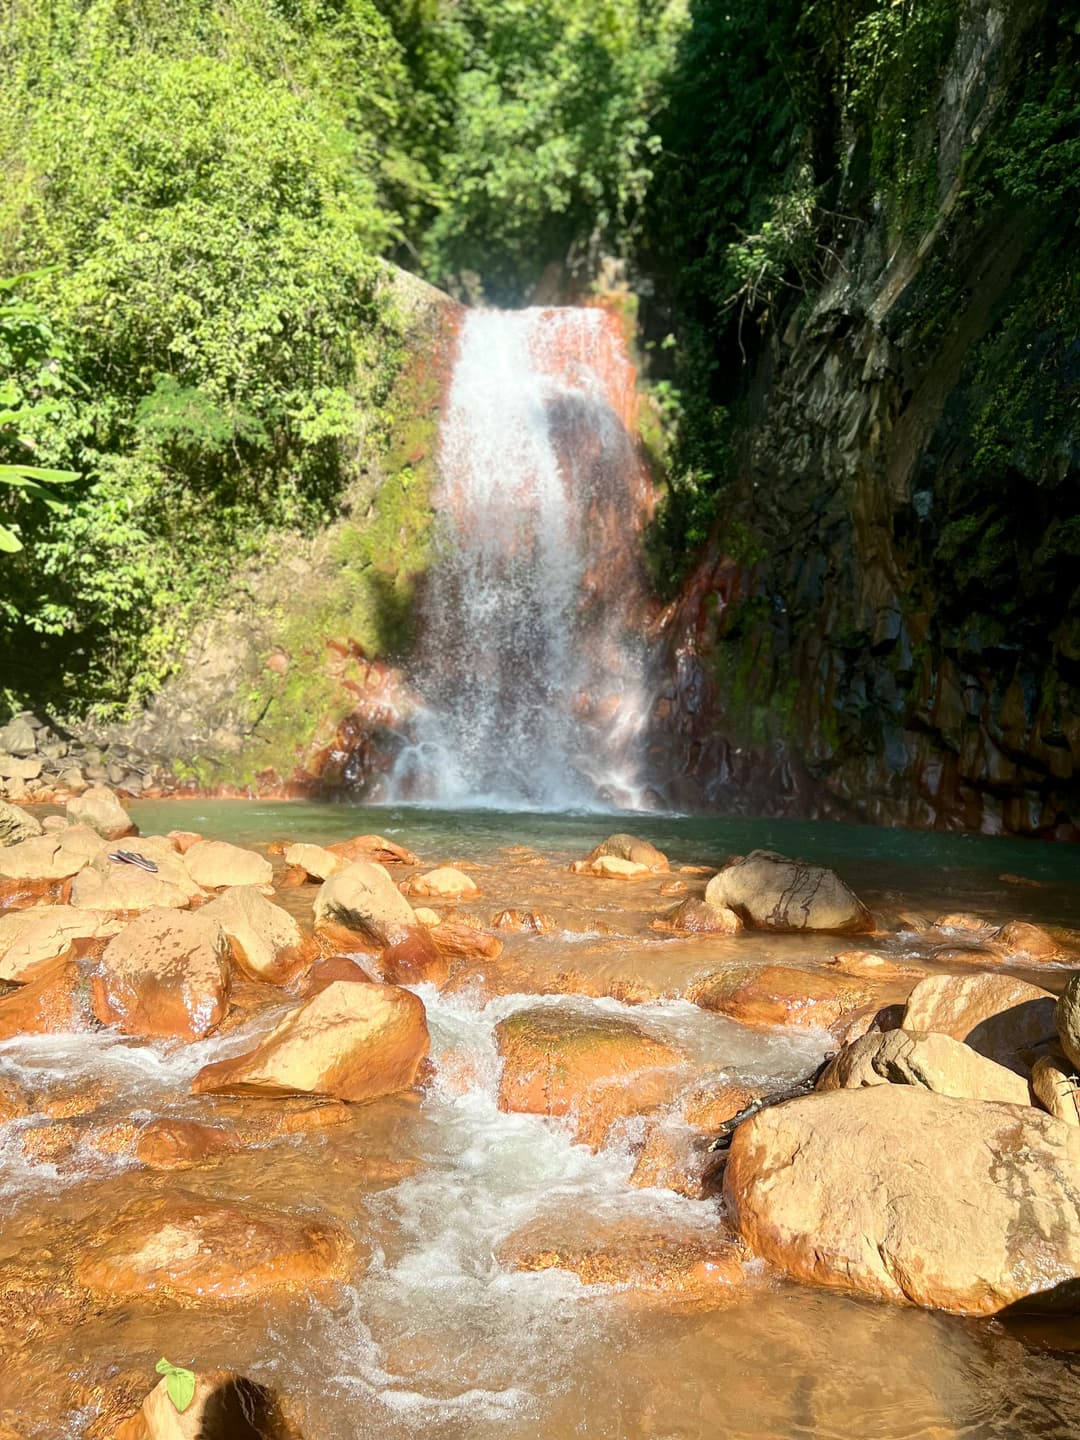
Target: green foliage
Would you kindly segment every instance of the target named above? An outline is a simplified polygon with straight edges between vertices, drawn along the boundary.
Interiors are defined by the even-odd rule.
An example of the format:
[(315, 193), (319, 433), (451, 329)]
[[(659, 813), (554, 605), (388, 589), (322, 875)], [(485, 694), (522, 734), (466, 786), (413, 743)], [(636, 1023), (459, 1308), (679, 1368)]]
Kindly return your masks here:
[[(11, 80), (0, 125), (0, 155), (13, 181), (0, 208), (0, 265), (33, 269), (18, 291), (40, 321), (42, 365), (54, 373), (23, 428), (34, 454), (92, 477), (70, 511), (25, 521), (23, 564), (0, 575), (0, 611), (8, 621), (0, 646), (0, 667), (13, 692), (53, 702), (76, 691), (107, 705), (140, 698), (175, 664), (190, 614), (223, 591), (235, 566), (281, 527), (311, 528), (330, 515), (348, 469), (385, 433), (379, 414), (400, 361), (396, 322), (380, 296), (378, 252), (393, 243), (398, 221), (386, 198), (404, 75), (393, 36), (369, 0), (265, 6), (258, 0), (201, 0), (179, 7), (159, 0), (60, 0), (46, 8), (18, 2), (0, 20), (0, 57)], [(28, 360), (1, 353), (0, 384), (26, 389)]]
[(432, 193), (436, 214), (415, 247), (429, 276), (437, 283), (503, 300), (519, 297), (550, 260), (576, 262), (605, 248), (624, 251), (633, 234), (659, 150), (654, 117), (664, 104), (664, 83), (686, 19), (686, 0), (599, 0), (584, 6), (577, 0), (460, 0), (453, 5), (416, 0), (386, 6), (402, 41), (418, 94), (407, 133), (411, 150), (439, 180)]
[(167, 1393), (176, 1410), (181, 1413), (188, 1409), (194, 1398), (196, 1380), (194, 1374), (191, 1370), (171, 1364), (164, 1356), (158, 1362), (155, 1368), (157, 1373), (165, 1377)]

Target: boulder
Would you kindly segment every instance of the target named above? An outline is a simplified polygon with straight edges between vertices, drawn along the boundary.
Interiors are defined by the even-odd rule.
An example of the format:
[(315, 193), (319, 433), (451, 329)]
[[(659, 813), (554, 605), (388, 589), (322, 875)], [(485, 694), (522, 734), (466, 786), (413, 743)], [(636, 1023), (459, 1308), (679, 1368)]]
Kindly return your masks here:
[(1024, 921), (1012, 921), (999, 928), (993, 938), (994, 945), (1002, 950), (1008, 958), (1020, 957), (1043, 962), (1052, 962), (1061, 955), (1061, 947), (1052, 935), (1044, 927)]
[(274, 868), (269, 860), (253, 851), (222, 841), (200, 840), (185, 851), (183, 859), (189, 873), (196, 883), (206, 889), (249, 886), (265, 886), (271, 884)]
[(1080, 1126), (1080, 1078), (1072, 1070), (1068, 1063), (1053, 1055), (1045, 1055), (1038, 1058), (1032, 1070), (1031, 1091), (1043, 1108), (1058, 1119), (1073, 1126)]
[(668, 872), (670, 867), (667, 857), (649, 842), (627, 834), (613, 834), (598, 845), (583, 860), (572, 863), (571, 869), (588, 873), (603, 873), (593, 868), (603, 859), (613, 858), (636, 865), (653, 872)]
[(232, 957), (239, 969), (251, 979), (272, 984), (284, 984), (312, 961), (316, 952), (316, 944), (303, 934), (298, 923), (288, 912), (265, 897), (258, 886), (229, 887), (198, 912), (202, 917), (218, 922), (229, 941)]
[(630, 1021), (599, 1011), (588, 1013), (577, 1007), (561, 1006), (533, 1006), (514, 1012), (495, 1027), (495, 1039), (503, 1066), (498, 1095), (499, 1109), (557, 1117), (568, 1116), (575, 1120), (577, 1138), (597, 1149), (614, 1120), (650, 1111), (672, 1097), (687, 1058), (671, 1044), (654, 1037)]
[(295, 843), (285, 848), (283, 856), (285, 864), (291, 868), (304, 871), (309, 880), (322, 882), (338, 871), (345, 868), (349, 862), (342, 857), (321, 846), (307, 843)]
[(875, 992), (869, 984), (842, 976), (784, 966), (753, 966), (739, 965), (704, 976), (689, 988), (687, 997), (703, 1008), (719, 1012), (749, 1027), (787, 1026), (828, 1029), (853, 1012), (871, 1003)]
[(651, 922), (651, 929), (682, 934), (735, 934), (743, 929), (742, 921), (734, 911), (725, 907), (718, 907), (694, 897), (687, 897), (681, 903)]
[(496, 1247), (497, 1262), (518, 1271), (564, 1270), (576, 1275), (583, 1285), (613, 1285), (632, 1298), (668, 1303), (672, 1300), (724, 1304), (735, 1298), (744, 1282), (743, 1254), (728, 1236), (687, 1220), (659, 1219), (637, 1214), (591, 1215), (574, 1206), (533, 1220), (512, 1233)]
[(479, 888), (472, 879), (461, 871), (452, 867), (441, 867), (422, 875), (413, 877), (408, 883), (408, 894), (425, 898), (458, 899), (472, 899), (480, 894)]
[(25, 717), (17, 716), (0, 729), (0, 751), (16, 757), (25, 757), (33, 755), (38, 747), (34, 729)]
[(817, 1090), (855, 1089), (884, 1084), (915, 1085), (946, 1096), (1026, 1105), (1032, 1103), (1028, 1083), (1020, 1075), (989, 1059), (958, 1040), (941, 1033), (920, 1034), (898, 1029), (883, 1033), (869, 1033), (845, 1046), (831, 1061), (817, 1082)]
[(146, 1397), (139, 1412), (113, 1435), (112, 1440), (298, 1440), (295, 1431), (290, 1429), (272, 1392), (262, 1385), (230, 1371), (210, 1370), (195, 1374), (193, 1396), (184, 1411), (178, 1411), (169, 1396), (165, 1377)]
[(1054, 996), (1038, 987), (1001, 973), (981, 972), (968, 975), (933, 975), (918, 982), (910, 993), (900, 1026), (907, 1031), (950, 1035), (990, 1059), (1027, 1077), (1036, 1057), (1056, 1041)]
[(218, 1025), (226, 1013), (229, 991), (228, 944), (220, 924), (202, 913), (185, 913), (167, 909), (152, 909), (132, 920), (105, 948), (93, 979), (94, 1009), (101, 1022), (130, 1035), (191, 1040), (205, 1036)]
[(503, 942), (497, 937), (475, 926), (454, 918), (447, 917), (429, 931), (432, 940), (439, 951), (449, 959), (467, 962), (479, 962), (498, 959), (504, 948)]
[(746, 924), (754, 928), (776, 931), (820, 930), (847, 933), (865, 932), (873, 929), (872, 916), (837, 874), (825, 867), (792, 860), (774, 852), (759, 850), (730, 863), (709, 881), (704, 895), (707, 904), (733, 909)]
[(297, 1217), (250, 1206), (173, 1191), (157, 1197), (137, 1200), (111, 1219), (84, 1246), (74, 1268), (75, 1282), (98, 1294), (122, 1300), (148, 1297), (199, 1304), (260, 1297), (284, 1290), (306, 1295), (311, 1288), (344, 1279), (355, 1249), (348, 1235), (329, 1222)]
[(419, 928), (415, 914), (382, 865), (356, 861), (323, 882), (314, 900), (315, 928), (352, 932), (380, 947), (398, 943)]
[(38, 968), (55, 959), (69, 957), (74, 942), (116, 935), (120, 923), (96, 914), (61, 905), (46, 905), (0, 914), (0, 980), (25, 984)]
[(138, 913), (153, 908), (185, 908), (194, 900), (203, 897), (204, 892), (191, 876), (183, 859), (167, 839), (148, 835), (119, 848), (151, 861), (157, 868), (152, 873), (137, 865), (111, 859), (118, 847), (102, 845), (88, 866), (75, 877), (71, 891), (71, 903), (75, 908), (122, 913)]
[(194, 845), (204, 838), (200, 833), (180, 830), (170, 830), (167, 834), (166, 838), (176, 851), (182, 855)]
[(12, 846), (42, 834), (42, 825), (33, 815), (17, 806), (0, 801), (0, 847)]
[(725, 1079), (700, 1082), (678, 1097), (678, 1111), (690, 1127), (703, 1133), (714, 1134), (727, 1122), (769, 1093), (765, 1087), (745, 1085)]
[(139, 833), (138, 828), (113, 792), (105, 786), (95, 785), (86, 790), (82, 795), (73, 798), (67, 803), (66, 814), (73, 824), (84, 825), (92, 829), (105, 839), (111, 841)]
[(93, 1019), (89, 983), (80, 964), (74, 960), (60, 959), (36, 970), (32, 979), (13, 994), (0, 998), (0, 1042), (24, 1034), (43, 1034), (84, 1031), (92, 1027)]
[(0, 876), (16, 880), (61, 880), (69, 878), (89, 864), (103, 849), (103, 838), (95, 831), (83, 825), (73, 825), (57, 833), (40, 835), (0, 849)]
[(0, 1076), (0, 1125), (4, 1125), (12, 1120), (24, 1118), (32, 1114), (35, 1108), (29, 1094), (13, 1080)]
[(647, 865), (618, 856), (603, 855), (583, 868), (578, 866), (579, 871), (601, 878), (628, 880), (648, 877), (652, 873)]
[(883, 1086), (818, 1094), (760, 1111), (735, 1131), (725, 1174), (724, 1194), (733, 1223), (754, 1252), (796, 1280), (976, 1316), (1040, 1302), (1072, 1306), (1080, 1299), (1080, 1229), (1074, 1223), (1080, 1201), (1080, 1131), (1032, 1107), (950, 1098), (913, 1086)]
[(206, 1066), (192, 1084), (195, 1093), (275, 1095), (314, 1094), (354, 1101), (370, 1100), (413, 1087), (420, 1078), (430, 1045), (424, 1005), (412, 992), (388, 985), (335, 981), (290, 1014), (249, 1053)]
[(360, 836), (325, 847), (333, 854), (338, 856), (348, 864), (363, 861), (382, 865), (391, 864), (417, 865), (421, 863), (418, 856), (406, 848), (376, 834)]
[(1069, 979), (1062, 993), (1056, 1002), (1055, 1015), (1055, 1027), (1060, 1040), (1060, 1045), (1066, 1057), (1074, 1067), (1080, 1068), (1080, 972), (1075, 972)]
[(419, 925), (415, 930), (394, 944), (383, 948), (375, 958), (366, 962), (378, 980), (395, 985), (411, 985), (429, 983), (441, 989), (450, 977), (449, 957), (435, 941), (435, 932)]

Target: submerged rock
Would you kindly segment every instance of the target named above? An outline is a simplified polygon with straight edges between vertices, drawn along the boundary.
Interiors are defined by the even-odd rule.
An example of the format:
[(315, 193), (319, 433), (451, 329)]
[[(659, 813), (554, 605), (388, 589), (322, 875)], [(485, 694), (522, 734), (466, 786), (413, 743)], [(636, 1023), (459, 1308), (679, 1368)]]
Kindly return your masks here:
[(279, 1291), (300, 1291), (344, 1279), (355, 1254), (352, 1240), (333, 1224), (177, 1191), (132, 1203), (88, 1240), (73, 1270), (76, 1282), (94, 1292), (120, 1299), (148, 1296), (198, 1303), (256, 1297)]
[(0, 1041), (26, 1034), (45, 1034), (83, 1031), (91, 1028), (94, 1020), (89, 983), (80, 964), (74, 960), (60, 959), (37, 970), (32, 979), (13, 994), (0, 999)]
[(904, 1030), (948, 1034), (990, 1059), (1027, 1077), (1037, 1055), (1056, 1042), (1055, 997), (1048, 992), (1008, 975), (982, 972), (964, 976), (944, 975), (929, 976), (917, 983), (910, 993), (901, 1023)]
[(728, 1236), (669, 1219), (662, 1222), (639, 1216), (590, 1216), (579, 1211), (542, 1216), (509, 1235), (495, 1250), (499, 1263), (520, 1271), (566, 1270), (576, 1275), (583, 1285), (614, 1285), (636, 1299), (723, 1304), (733, 1300), (745, 1280), (742, 1250)]
[(73, 824), (88, 826), (106, 840), (116, 840), (139, 833), (138, 827), (128, 814), (112, 790), (104, 786), (97, 785), (89, 788), (81, 795), (70, 800), (65, 808), (68, 818)]
[(647, 1133), (645, 1143), (638, 1155), (628, 1182), (634, 1188), (664, 1188), (694, 1201), (714, 1195), (726, 1157), (712, 1149), (712, 1138), (686, 1125), (667, 1120), (654, 1123)]
[(987, 1315), (1015, 1305), (1050, 1304), (1073, 1308), (1080, 1299), (1080, 1231), (1074, 1223), (1080, 1201), (1080, 1132), (1031, 1107), (949, 1098), (912, 1086), (884, 1086), (814, 1095), (759, 1112), (736, 1130), (725, 1173), (724, 1194), (735, 1226), (754, 1251), (796, 1280), (961, 1313)]
[(687, 1057), (666, 1041), (656, 1039), (630, 1021), (600, 1013), (591, 1016), (565, 1006), (537, 1006), (518, 1010), (496, 1025), (495, 1038), (503, 1066), (498, 1098), (499, 1109), (551, 1116), (572, 1116), (577, 1122), (577, 1137), (597, 1147), (614, 1120), (649, 1111), (671, 1097)]
[(836, 873), (824, 867), (793, 860), (771, 851), (758, 850), (725, 866), (706, 886), (705, 899), (709, 904), (734, 910), (746, 924), (755, 928), (778, 931), (821, 930), (848, 933), (872, 931), (874, 922), (868, 911)]
[(353, 1101), (371, 1100), (413, 1087), (420, 1077), (430, 1044), (423, 1002), (409, 991), (394, 986), (341, 980), (332, 982), (290, 1014), (250, 1052), (206, 1066), (194, 1079), (194, 1093), (287, 1095), (312, 1094)]
[(758, 966), (738, 965), (703, 977), (689, 988), (686, 996), (702, 1008), (716, 1011), (750, 1027), (787, 1026), (828, 1029), (853, 1012), (870, 1004), (876, 996), (872, 985), (842, 976), (781, 966)]
[(884, 1084), (913, 1085), (950, 1097), (1023, 1104), (1032, 1103), (1027, 1080), (948, 1035), (937, 1033), (911, 1033), (901, 1028), (884, 1033), (869, 1033), (845, 1046), (822, 1073), (816, 1086), (819, 1091), (862, 1088)]
[(521, 933), (547, 934), (558, 928), (554, 919), (543, 912), (535, 910), (525, 911), (514, 909), (506, 909), (494, 914), (491, 919), (491, 927)]
[(191, 1040), (205, 1036), (221, 1022), (226, 1010), (229, 993), (228, 947), (224, 932), (216, 920), (200, 912), (192, 914), (154, 908), (133, 920), (105, 948), (93, 980), (94, 1010), (101, 1022), (130, 1035)]

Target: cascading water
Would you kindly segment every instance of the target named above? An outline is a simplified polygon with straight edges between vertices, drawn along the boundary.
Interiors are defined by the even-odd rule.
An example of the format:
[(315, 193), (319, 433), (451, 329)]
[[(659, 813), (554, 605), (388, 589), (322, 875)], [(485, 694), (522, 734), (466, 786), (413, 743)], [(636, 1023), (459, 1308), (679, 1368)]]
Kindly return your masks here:
[(437, 554), (422, 605), (421, 638), (411, 677), (421, 702), (390, 781), (390, 798), (460, 805), (562, 809), (605, 806), (639, 808), (642, 798), (640, 743), (646, 713), (645, 652), (641, 635), (647, 603), (639, 537), (652, 505), (652, 485), (635, 437), (635, 380), (617, 317), (598, 307), (470, 312), (464, 324), (440, 437)]

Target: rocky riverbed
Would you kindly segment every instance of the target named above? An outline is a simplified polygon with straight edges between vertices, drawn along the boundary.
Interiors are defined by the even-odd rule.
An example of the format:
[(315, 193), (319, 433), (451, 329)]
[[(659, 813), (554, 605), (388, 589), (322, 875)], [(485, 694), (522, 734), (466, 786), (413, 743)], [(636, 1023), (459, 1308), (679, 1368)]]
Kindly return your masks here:
[[(4, 1322), (2, 1440), (256, 1434), (273, 1437), (575, 1435), (610, 1382), (610, 1412), (588, 1430), (599, 1435), (832, 1434), (838, 1385), (855, 1434), (895, 1436), (898, 1410), (916, 1411), (904, 1434), (1075, 1434), (1047, 1427), (1067, 1366), (1043, 1372), (1034, 1318), (1022, 1344), (999, 1328), (1016, 1315), (1078, 1310), (1080, 982), (1080, 934), (1046, 920), (1022, 876), (1002, 877), (1013, 911), (930, 913), (899, 891), (858, 896), (835, 871), (762, 849), (716, 864), (675, 863), (646, 838), (616, 834), (577, 856), (521, 844), (420, 856), (399, 836), (278, 835), (243, 847), (185, 829), (145, 836), (110, 789), (90, 785), (61, 812), (0, 805), (0, 1309)], [(1007, 1431), (972, 1358), (949, 1359), (968, 1338), (997, 1366), (1044, 1375), (1046, 1415), (1014, 1396)], [(768, 1377), (745, 1366), (720, 1409), (704, 1360), (721, 1339), (769, 1358)], [(193, 1398), (181, 1414), (153, 1366), (162, 1354), (195, 1376)], [(847, 1346), (847, 1382), (823, 1380), (822, 1329)], [(862, 1393), (879, 1344), (896, 1356), (876, 1398)], [(612, 1343), (622, 1356), (617, 1380), (602, 1379)], [(1057, 1318), (1057, 1345), (1068, 1348), (1071, 1322)]]

